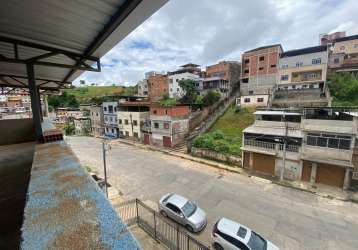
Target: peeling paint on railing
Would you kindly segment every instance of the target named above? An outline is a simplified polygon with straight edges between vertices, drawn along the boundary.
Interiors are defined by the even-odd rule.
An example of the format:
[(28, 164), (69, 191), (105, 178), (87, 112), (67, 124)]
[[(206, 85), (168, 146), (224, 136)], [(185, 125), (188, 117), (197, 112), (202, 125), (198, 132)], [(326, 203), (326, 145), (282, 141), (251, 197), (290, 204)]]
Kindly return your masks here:
[(22, 228), (22, 249), (98, 249), (136, 249), (140, 248), (136, 240), (116, 213), (100, 189), (79, 163), (69, 147), (64, 143), (41, 144), (37, 145), (33, 163), (27, 197), (27, 201), (24, 214), (24, 222)]

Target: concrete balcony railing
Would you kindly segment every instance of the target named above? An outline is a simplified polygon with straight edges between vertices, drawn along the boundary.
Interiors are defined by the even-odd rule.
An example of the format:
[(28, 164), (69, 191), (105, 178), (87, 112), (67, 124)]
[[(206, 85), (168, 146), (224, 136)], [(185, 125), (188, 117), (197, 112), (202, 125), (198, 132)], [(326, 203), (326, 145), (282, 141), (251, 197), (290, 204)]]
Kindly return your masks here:
[[(276, 152), (283, 151), (284, 149), (284, 144), (276, 143), (272, 143), (260, 141), (246, 139), (245, 141), (244, 139), (244, 148), (254, 148), (263, 149), (272, 152)], [(291, 152), (297, 153), (300, 152), (300, 147), (296, 145), (287, 145), (286, 147), (286, 151)]]
[(289, 129), (301, 129), (301, 123), (295, 122), (287, 122), (287, 124), (284, 122), (274, 121), (256, 120), (255, 120), (254, 124), (255, 126), (264, 127), (274, 127), (285, 128), (286, 125)]

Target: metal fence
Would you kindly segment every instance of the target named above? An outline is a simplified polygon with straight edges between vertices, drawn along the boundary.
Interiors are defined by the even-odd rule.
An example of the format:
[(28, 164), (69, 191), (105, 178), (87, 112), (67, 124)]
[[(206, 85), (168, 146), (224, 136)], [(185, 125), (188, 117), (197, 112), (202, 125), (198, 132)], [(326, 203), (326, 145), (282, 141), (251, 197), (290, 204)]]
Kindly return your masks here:
[(136, 224), (147, 233), (156, 240), (159, 241), (165, 245), (170, 249), (181, 250), (209, 250), (211, 247), (206, 246), (191, 236), (182, 229), (175, 223), (170, 221), (148, 206), (138, 199), (133, 199), (120, 204), (117, 208), (122, 219), (128, 226)]

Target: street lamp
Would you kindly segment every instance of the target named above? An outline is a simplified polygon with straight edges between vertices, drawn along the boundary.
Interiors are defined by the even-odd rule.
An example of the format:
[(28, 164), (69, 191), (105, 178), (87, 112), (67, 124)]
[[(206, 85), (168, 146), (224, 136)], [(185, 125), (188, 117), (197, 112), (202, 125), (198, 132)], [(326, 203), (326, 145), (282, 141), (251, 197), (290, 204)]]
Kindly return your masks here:
[(110, 150), (111, 150), (111, 148), (110, 144), (108, 144), (106, 139), (103, 139), (102, 143), (103, 159), (104, 174), (104, 178), (105, 182), (104, 184), (106, 197), (108, 198), (108, 194), (107, 179), (106, 162), (106, 152)]

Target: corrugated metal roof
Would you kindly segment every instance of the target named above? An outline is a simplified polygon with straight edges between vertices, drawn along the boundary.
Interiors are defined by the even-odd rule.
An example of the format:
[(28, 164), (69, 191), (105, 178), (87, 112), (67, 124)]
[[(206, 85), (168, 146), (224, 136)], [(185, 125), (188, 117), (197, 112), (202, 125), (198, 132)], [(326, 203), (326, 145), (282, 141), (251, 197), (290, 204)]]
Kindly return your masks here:
[[(35, 77), (50, 80), (48, 84), (37, 80), (37, 85), (42, 84), (43, 88), (57, 87), (56, 83), (50, 81), (70, 82), (79, 76), (83, 71), (88, 69), (101, 57), (151, 15), (167, 2), (167, 0), (86, 0), (68, 1), (34, 0), (23, 1), (18, 0), (2, 1), (0, 11), (0, 74), (13, 76), (5, 79), (0, 77), (0, 87), (9, 85), (21, 87), (28, 84), (26, 79), (15, 78), (19, 81), (11, 79), (17, 76), (26, 77), (25, 60), (45, 54), (49, 57), (37, 59), (35, 66)], [(66, 67), (59, 68), (52, 64), (62, 64)], [(70, 68), (76, 65), (80, 70)], [(61, 50), (60, 53), (47, 53)], [(15, 51), (15, 43), (17, 46)]]

